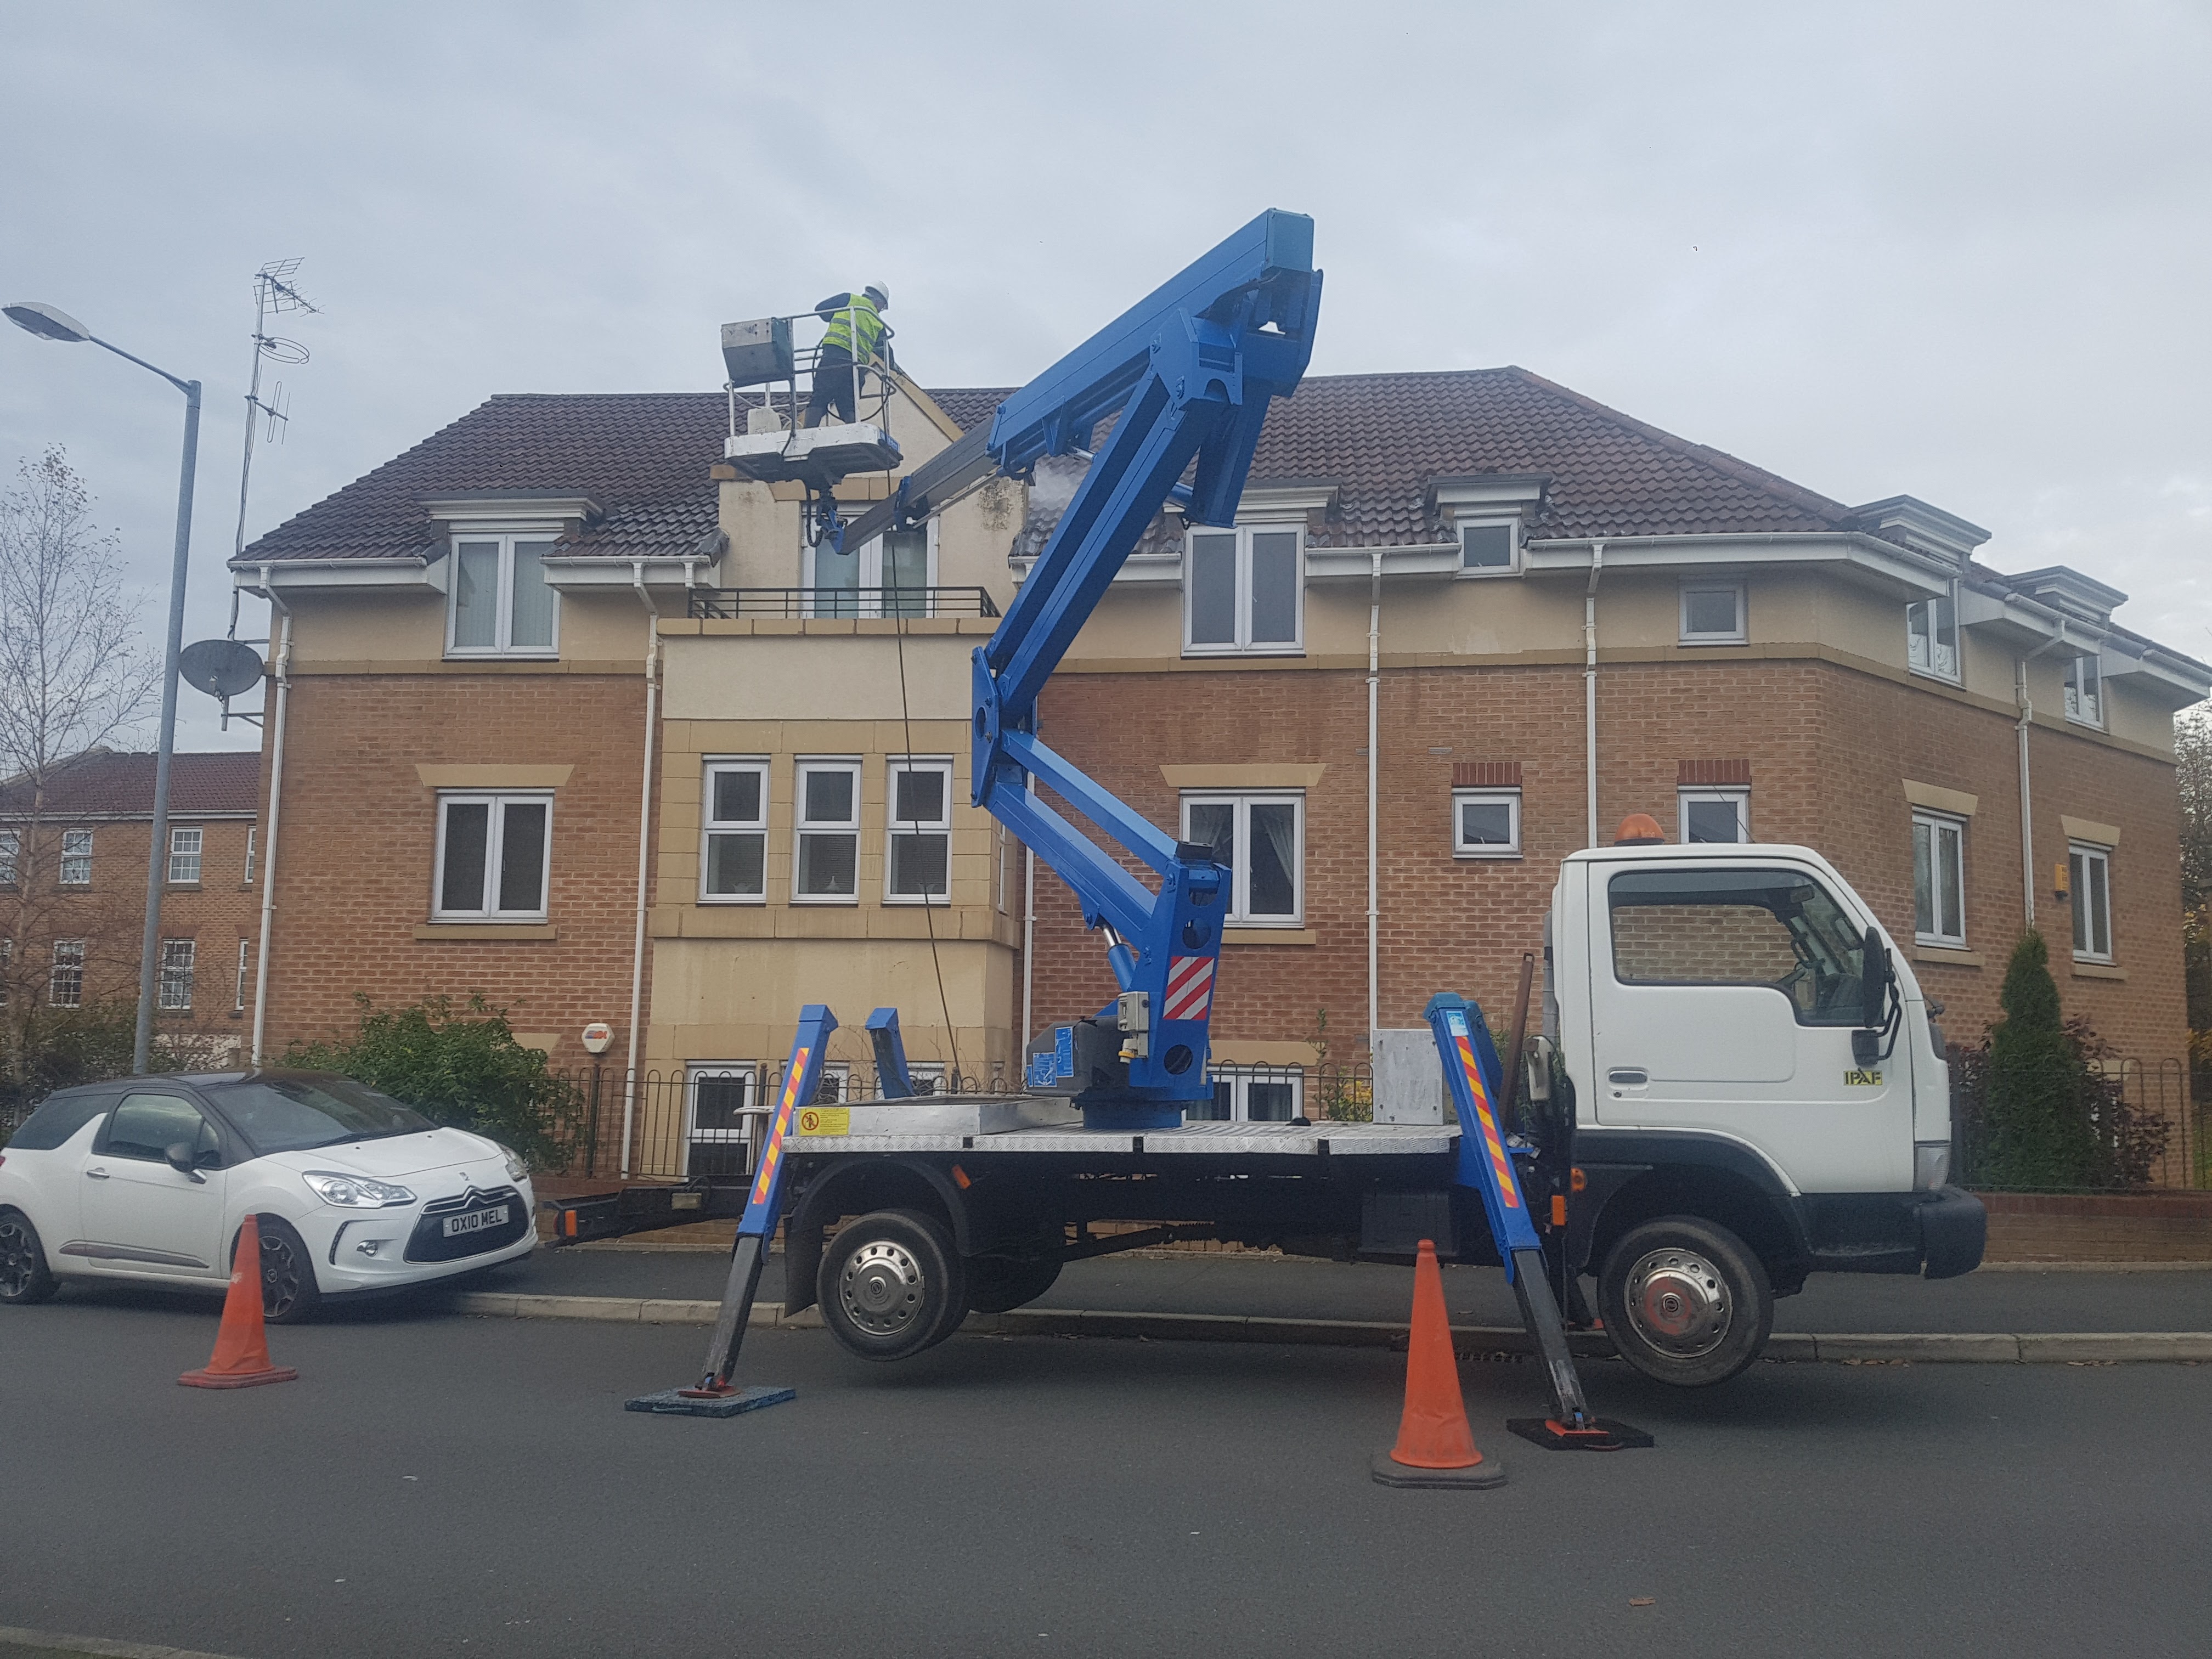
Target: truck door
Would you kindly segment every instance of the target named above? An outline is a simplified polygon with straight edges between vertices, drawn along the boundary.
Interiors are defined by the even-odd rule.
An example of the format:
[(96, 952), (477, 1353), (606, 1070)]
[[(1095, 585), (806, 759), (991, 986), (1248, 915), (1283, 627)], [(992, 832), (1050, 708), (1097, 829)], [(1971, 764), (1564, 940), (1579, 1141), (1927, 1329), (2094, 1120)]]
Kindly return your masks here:
[(1650, 861), (1638, 866), (1595, 866), (1589, 926), (1596, 1116), (1602, 1126), (1711, 1131), (1742, 1140), (1765, 1154), (1803, 1192), (1909, 1190), (1913, 1142), (1908, 1064), (1901, 1052), (1876, 1067), (1858, 1068), (1852, 1059), (1851, 1032), (1860, 1023), (1861, 935), (1849, 912), (1812, 872), (1781, 866)]

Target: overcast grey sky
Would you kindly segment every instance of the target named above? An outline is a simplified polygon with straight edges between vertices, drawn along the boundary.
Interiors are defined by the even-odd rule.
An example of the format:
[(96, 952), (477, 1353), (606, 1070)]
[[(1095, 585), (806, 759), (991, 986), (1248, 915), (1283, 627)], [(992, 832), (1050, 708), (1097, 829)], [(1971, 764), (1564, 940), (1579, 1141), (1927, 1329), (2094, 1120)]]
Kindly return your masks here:
[[(902, 362), (927, 384), (1016, 384), (1263, 206), (1312, 214), (1328, 283), (1316, 373), (1519, 365), (1850, 503), (1910, 492), (1992, 530), (1984, 556), (2004, 570), (2064, 561), (2134, 594), (2120, 620), (2197, 658), (2212, 657), (2212, 14), (2203, 0), (1997, 4), (1419, 3), (795, 4), (135, 4), (0, 1), (0, 299), (40, 298), (208, 390), (188, 639), (222, 631), (256, 267), (289, 255), (324, 315), (286, 322), (314, 361), (283, 373), (295, 421), (288, 443), (258, 454), (251, 534), (297, 511), (498, 392), (707, 389), (720, 384), (716, 327), (872, 279), (890, 284)], [(0, 330), (0, 465), (64, 443), (150, 591), (167, 580), (180, 398), (113, 357)], [(209, 702), (185, 692), (186, 746), (252, 744), (252, 729), (218, 735)]]

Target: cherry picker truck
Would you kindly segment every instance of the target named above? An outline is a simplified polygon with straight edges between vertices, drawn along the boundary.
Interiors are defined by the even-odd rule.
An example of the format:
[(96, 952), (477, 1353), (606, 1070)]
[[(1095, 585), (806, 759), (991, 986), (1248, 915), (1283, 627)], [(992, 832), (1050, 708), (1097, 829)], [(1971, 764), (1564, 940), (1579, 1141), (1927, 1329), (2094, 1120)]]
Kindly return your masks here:
[[(726, 1288), (697, 1385), (629, 1401), (632, 1409), (725, 1416), (791, 1395), (732, 1382), (769, 1242), (783, 1225), (787, 1316), (815, 1304), (840, 1346), (872, 1360), (902, 1359), (945, 1340), (969, 1312), (1003, 1312), (1042, 1297), (1067, 1261), (1181, 1238), (1209, 1237), (1340, 1259), (1409, 1263), (1428, 1239), (1443, 1259), (1499, 1265), (1512, 1285), (1550, 1393), (1547, 1414), (1508, 1426), (1550, 1447), (1608, 1449), (1649, 1439), (1591, 1414), (1571, 1352), (1561, 1304), (1581, 1315), (1580, 1275), (1595, 1272), (1604, 1328), (1622, 1358), (1662, 1382), (1701, 1387), (1740, 1373), (1765, 1343), (1774, 1304), (1816, 1270), (1954, 1275), (1979, 1265), (1984, 1224), (1979, 1202), (1944, 1185), (1951, 1127), (1942, 1033), (1870, 909), (1817, 852), (1799, 846), (1616, 844), (1565, 859), (1546, 926), (1541, 1032), (1522, 1041), (1532, 952), (1504, 1064), (1479, 1006), (1444, 993), (1425, 1009), (1455, 1123), (1185, 1121), (1185, 1109), (1212, 1100), (1208, 1032), (1231, 874), (1208, 846), (1172, 840), (1038, 738), (1038, 693), (1153, 517), (1170, 501), (1194, 525), (1231, 526), (1269, 404), (1295, 390), (1309, 362), (1322, 289), (1308, 217), (1265, 212), (1063, 358), (848, 526), (824, 488), (809, 523), (848, 547), (920, 523), (994, 477), (1023, 478), (1047, 455), (1085, 459), (1089, 469), (998, 629), (974, 656), (971, 795), (1066, 881), (1105, 946), (1120, 994), (1100, 1012), (1050, 1028), (1029, 1043), (1019, 1094), (916, 1097), (907, 1077), (896, 1010), (877, 1009), (867, 1023), (884, 1097), (807, 1118), (836, 1016), (807, 1005), (749, 1179), (555, 1203), (556, 1245), (741, 1211)], [(1138, 880), (1030, 787), (1034, 778), (1152, 871), (1157, 890)], [(1711, 963), (1714, 941), (1750, 939), (1742, 971)], [(1523, 1053), (1534, 1122), (1511, 1120)]]

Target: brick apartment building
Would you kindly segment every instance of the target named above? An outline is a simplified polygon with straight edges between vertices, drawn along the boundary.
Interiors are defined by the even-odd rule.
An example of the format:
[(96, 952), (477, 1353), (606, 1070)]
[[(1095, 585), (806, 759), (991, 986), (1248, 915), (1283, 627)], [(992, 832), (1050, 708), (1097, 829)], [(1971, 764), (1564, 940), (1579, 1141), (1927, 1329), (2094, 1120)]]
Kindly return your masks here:
[[(1535, 949), (1557, 860), (1638, 810), (1689, 838), (1803, 842), (1825, 852), (1875, 905), (1960, 1033), (1988, 1024), (2009, 945), (2030, 921), (2051, 936), (2064, 999), (2132, 1055), (2178, 1055), (2185, 1042), (2172, 714), (2212, 690), (2212, 670), (2111, 622), (2122, 594), (2062, 567), (2008, 578), (1974, 560), (1985, 532), (1909, 496), (1851, 508), (1517, 370), (1312, 378), (1271, 416), (1234, 530), (1156, 523), (1074, 646), (1042, 702), (1049, 741), (1159, 822), (1224, 848), (1239, 884), (1213, 1019), (1226, 1112), (1295, 1109), (1297, 1090), (1252, 1068), (1310, 1063), (1323, 1010), (1338, 1059), (1359, 1052), (1370, 1021), (1407, 1026), (1440, 988), (1504, 999), (1522, 950)], [(805, 548), (794, 492), (717, 469), (731, 413), (720, 394), (498, 398), (249, 547), (234, 578), (276, 599), (288, 716), (265, 1050), (348, 1021), (353, 996), (488, 995), (559, 1063), (578, 1064), (586, 1020), (617, 1024), (616, 1060), (687, 1077), (687, 1144), (708, 1144), (703, 1079), (750, 1082), (782, 1049), (800, 1001), (829, 1000), (853, 1028), (878, 1003), (900, 1006), (911, 1053), (983, 1080), (1006, 1074), (1029, 1029), (1101, 1004), (1111, 981), (1064, 888), (1040, 872), (1030, 917), (1020, 850), (966, 804), (967, 654), (1012, 595), (1073, 481), (1056, 464), (962, 502), (927, 535), (836, 560)], [(890, 416), (909, 467), (990, 413), (1001, 392), (897, 388)], [(846, 499), (879, 498), (890, 475), (848, 478)], [(832, 1058), (862, 1064), (866, 1047), (848, 1028)]]
[[(36, 795), (27, 779), (0, 781), (0, 1004), (69, 1010), (136, 1002), (139, 977), (155, 756), (94, 750), (60, 768)], [(242, 1053), (245, 1014), (252, 994), (252, 946), (258, 935), (257, 800), (260, 757), (246, 752), (179, 753), (173, 759), (156, 1001), (157, 1034), (174, 1044), (190, 1039), (194, 1063), (223, 1064)]]

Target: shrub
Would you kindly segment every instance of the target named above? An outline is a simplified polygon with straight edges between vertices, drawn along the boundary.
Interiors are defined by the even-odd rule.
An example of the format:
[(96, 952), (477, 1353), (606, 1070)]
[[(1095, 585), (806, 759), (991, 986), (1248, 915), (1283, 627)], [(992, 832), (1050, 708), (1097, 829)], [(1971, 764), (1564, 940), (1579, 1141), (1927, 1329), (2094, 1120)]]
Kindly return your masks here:
[(581, 1114), (581, 1097), (573, 1083), (550, 1071), (544, 1054), (515, 1042), (505, 1011), (473, 994), (457, 1015), (450, 999), (437, 996), (392, 1010), (377, 1008), (367, 995), (356, 994), (361, 1017), (351, 1038), (293, 1042), (283, 1058), (289, 1066), (331, 1071), (358, 1079), (416, 1108), (436, 1122), (474, 1130), (507, 1144), (538, 1169), (564, 1169)]

